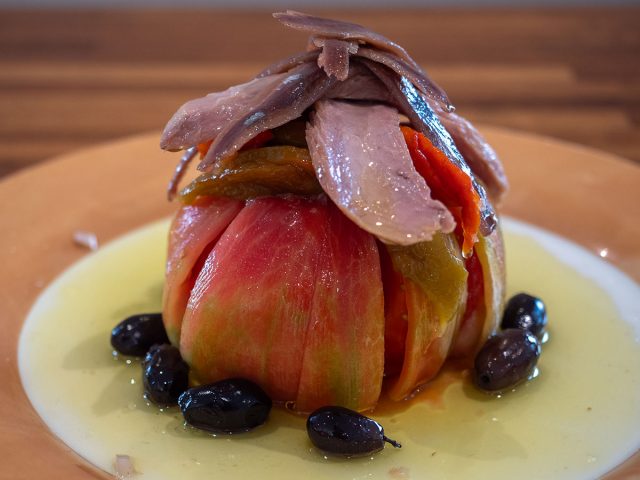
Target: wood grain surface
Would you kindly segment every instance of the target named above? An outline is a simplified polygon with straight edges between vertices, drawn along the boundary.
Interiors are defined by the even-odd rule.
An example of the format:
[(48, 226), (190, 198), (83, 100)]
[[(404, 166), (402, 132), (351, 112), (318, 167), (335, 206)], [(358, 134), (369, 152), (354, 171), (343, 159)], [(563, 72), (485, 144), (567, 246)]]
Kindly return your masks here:
[[(191, 10), (0, 10), (0, 177), (77, 148), (152, 129), (160, 130), (176, 108), (185, 100), (247, 80), (267, 63), (304, 48), (306, 35), (283, 28), (266, 11)], [(568, 9), (467, 10), (362, 10), (312, 12), (359, 22), (401, 43), (449, 93), (460, 112), (475, 121), (533, 132), (600, 148), (640, 163), (640, 8)]]

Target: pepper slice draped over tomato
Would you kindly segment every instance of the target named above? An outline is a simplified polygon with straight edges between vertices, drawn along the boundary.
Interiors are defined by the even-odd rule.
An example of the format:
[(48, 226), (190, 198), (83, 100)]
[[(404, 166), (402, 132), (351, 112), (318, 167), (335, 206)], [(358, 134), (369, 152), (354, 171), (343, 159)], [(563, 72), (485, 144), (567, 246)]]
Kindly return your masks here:
[(192, 203), (202, 196), (219, 196), (240, 199), (247, 199), (279, 194), (316, 195), (322, 191), (315, 175), (308, 149), (290, 146), (272, 146), (245, 150), (221, 162), (221, 168), (201, 175), (194, 180), (180, 192), (180, 198), (186, 204)]
[(462, 229), (463, 235), (462, 251), (465, 257), (470, 256), (474, 245), (477, 241), (480, 224), (480, 198), (473, 185), (470, 177), (462, 171), (455, 165), (421, 133), (407, 126), (402, 126), (401, 129), (410, 152), (415, 168), (425, 180), (431, 189), (434, 198), (443, 202), (452, 214)]

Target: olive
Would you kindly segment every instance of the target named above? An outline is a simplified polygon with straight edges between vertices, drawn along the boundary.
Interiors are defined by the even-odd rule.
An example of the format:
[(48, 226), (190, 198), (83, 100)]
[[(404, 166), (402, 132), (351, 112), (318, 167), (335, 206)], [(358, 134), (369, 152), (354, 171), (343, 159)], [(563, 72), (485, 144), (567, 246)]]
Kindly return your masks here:
[(178, 402), (186, 422), (194, 427), (214, 433), (235, 433), (248, 431), (264, 423), (269, 415), (272, 406), (272, 402), (268, 395), (257, 385), (249, 380), (238, 378), (231, 378), (214, 383), (200, 386), (189, 389), (180, 396)]
[(504, 311), (501, 328), (505, 329), (510, 328), (518, 328), (524, 330), (528, 330), (539, 338), (543, 336), (547, 321), (546, 307), (542, 300), (534, 296), (524, 293), (520, 293), (510, 298)]
[(307, 419), (307, 431), (311, 441), (321, 451), (331, 454), (351, 457), (356, 456), (370, 455), (383, 449), (386, 441), (397, 448), (402, 447), (399, 443), (386, 437), (382, 426), (374, 420), (349, 409), (338, 406), (327, 406), (315, 410)]
[(479, 388), (489, 391), (500, 391), (509, 388), (530, 377), (533, 373), (541, 351), (540, 344), (536, 336), (526, 330), (514, 329), (507, 329), (488, 339), (475, 357), (473, 377), (475, 383)]
[(169, 343), (163, 323), (162, 315), (159, 313), (150, 313), (130, 316), (118, 324), (111, 332), (111, 346), (121, 354), (141, 357), (145, 355), (151, 346), (158, 344)]
[(189, 367), (183, 360), (178, 349), (168, 344), (156, 345), (151, 348), (144, 359), (143, 366), (143, 383), (146, 398), (159, 406), (168, 406), (176, 404), (180, 395), (188, 388), (188, 383)]

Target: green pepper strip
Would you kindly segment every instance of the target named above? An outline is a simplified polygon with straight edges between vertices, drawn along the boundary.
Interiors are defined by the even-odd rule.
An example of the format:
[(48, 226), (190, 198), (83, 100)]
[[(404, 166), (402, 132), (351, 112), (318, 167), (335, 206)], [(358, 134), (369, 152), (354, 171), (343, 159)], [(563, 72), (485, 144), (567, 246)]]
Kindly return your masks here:
[(308, 149), (289, 146), (272, 146), (242, 151), (228, 161), (223, 171), (206, 173), (198, 177), (180, 192), (180, 198), (184, 203), (191, 204), (199, 197), (203, 195), (228, 197), (238, 199), (246, 199), (264, 196), (289, 193), (301, 195), (311, 195), (321, 193), (321, 188), (316, 178)]

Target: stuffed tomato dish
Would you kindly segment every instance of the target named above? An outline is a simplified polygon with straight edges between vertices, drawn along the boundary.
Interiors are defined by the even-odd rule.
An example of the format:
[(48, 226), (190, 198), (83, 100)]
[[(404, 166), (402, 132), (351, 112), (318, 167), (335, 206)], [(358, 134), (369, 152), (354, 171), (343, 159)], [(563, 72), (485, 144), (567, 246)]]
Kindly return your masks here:
[[(161, 139), (162, 149), (185, 151), (169, 186), (169, 198), (178, 197), (181, 205), (171, 226), (162, 317), (169, 337), (191, 368), (192, 381), (203, 384), (237, 376), (256, 382), (275, 401), (297, 412), (308, 412), (325, 405), (337, 405), (360, 411), (373, 409), (382, 395), (399, 402), (430, 381), (450, 357), (471, 358), (497, 325), (504, 297), (503, 246), (495, 208), (508, 187), (498, 156), (469, 122), (455, 113), (447, 97), (402, 47), (362, 26), (289, 12), (273, 15), (284, 25), (310, 34), (306, 50), (276, 63), (248, 82), (185, 103), (168, 122)], [(179, 191), (178, 186), (191, 161), (198, 156), (200, 175)]]

